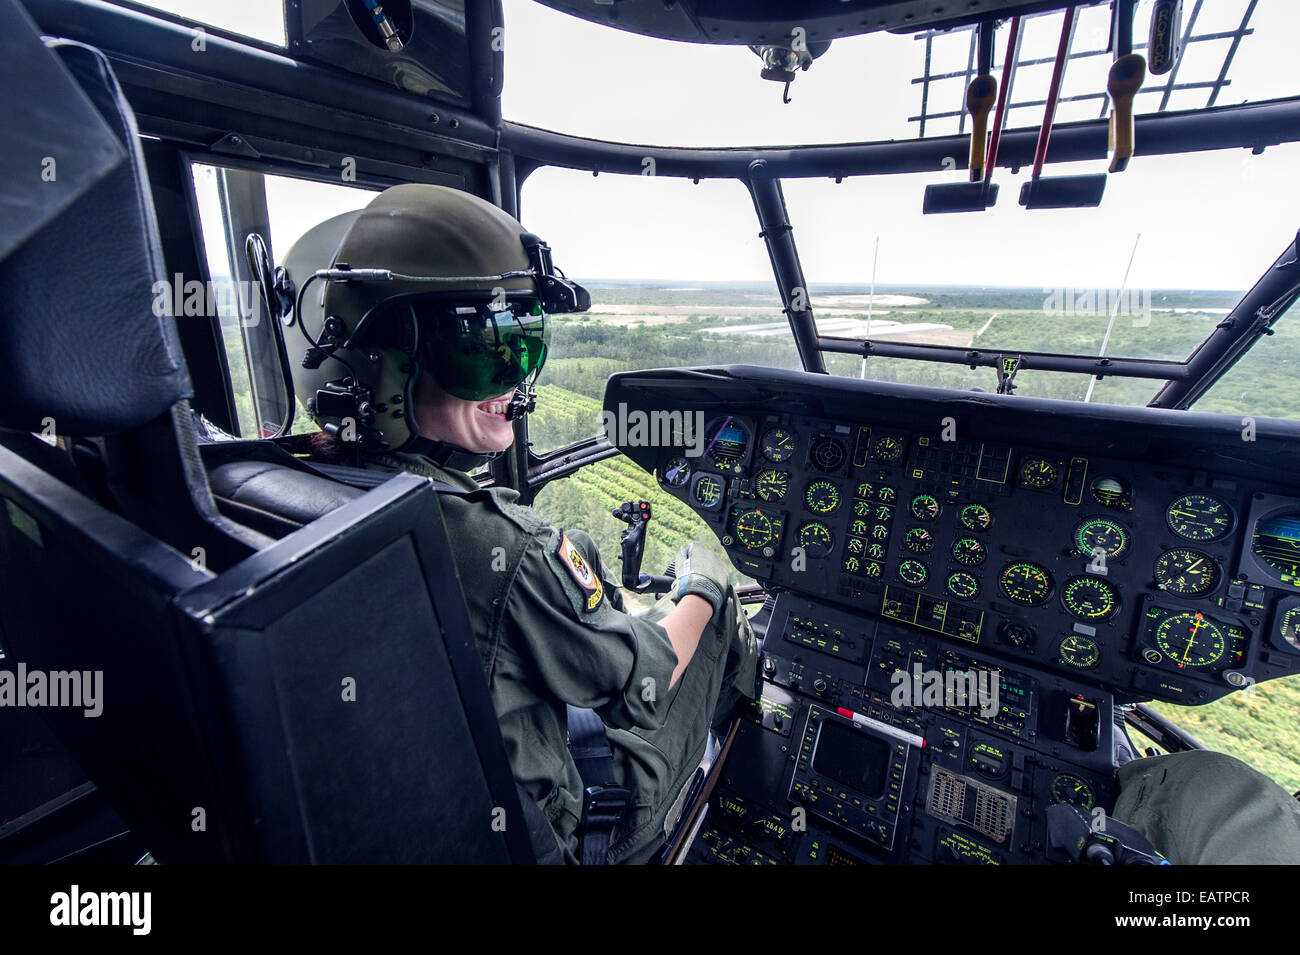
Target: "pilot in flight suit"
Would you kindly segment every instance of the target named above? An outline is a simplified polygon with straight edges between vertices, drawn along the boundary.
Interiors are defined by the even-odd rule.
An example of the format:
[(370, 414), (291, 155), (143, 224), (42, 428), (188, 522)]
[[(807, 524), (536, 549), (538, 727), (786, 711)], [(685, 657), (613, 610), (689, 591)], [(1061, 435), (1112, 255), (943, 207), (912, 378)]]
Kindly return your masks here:
[[(577, 862), (584, 784), (567, 744), (567, 705), (594, 710), (605, 725), (617, 784), (631, 791), (631, 804), (611, 836), (609, 862), (646, 862), (664, 844), (679, 809), (674, 803), (703, 758), (710, 726), (722, 730), (739, 705), (758, 694), (758, 644), (720, 559), (703, 548), (682, 548), (674, 592), (641, 617), (627, 613), (618, 587), (586, 532), (555, 528), (507, 488), (481, 488), (468, 474), (489, 452), (505, 450), (514, 438), (505, 409), (517, 385), (531, 383), (545, 358), (545, 312), (587, 308), (586, 292), (551, 273), (548, 251), (507, 214), (472, 195), (438, 186), (408, 185), (382, 192), (365, 210), (329, 220), (300, 240), (285, 261), (306, 305), (294, 321), (309, 345), (303, 365), (293, 370), (297, 395), (326, 430), (315, 443), (327, 455), (341, 451), (368, 468), (419, 473), (466, 493), (440, 493), (440, 506), (514, 778), (552, 829), (538, 849)], [(679, 656), (663, 622), (687, 596), (698, 600), (699, 642), (674, 683)], [(304, 287), (317, 270), (346, 262), (355, 281), (320, 279), (324, 291)], [(430, 440), (420, 433), (428, 414), (462, 442)]]
[[(575, 859), (584, 785), (566, 744), (566, 703), (595, 710), (607, 727), (617, 781), (633, 793), (633, 800), (610, 845), (609, 862), (646, 862), (666, 839), (665, 820), (677, 796), (703, 758), (708, 727), (720, 725), (744, 697), (756, 695), (758, 649), (751, 627), (720, 566), (715, 570), (726, 593), (679, 683), (668, 689), (677, 657), (656, 621), (671, 605), (667, 597), (643, 617), (626, 613), (616, 579), (607, 572), (590, 537), (584, 531), (556, 529), (532, 509), (516, 504), (517, 492), (502, 488), (479, 490), (468, 474), (423, 455), (397, 454), (370, 459), (371, 467), (415, 472), (473, 492), (468, 497), (441, 495), (441, 507), (515, 778), (546, 815), (569, 862)], [(575, 551), (589, 576), (569, 566)]]
[[(677, 797), (703, 757), (709, 727), (719, 727), (758, 689), (758, 645), (721, 560), (700, 546), (682, 548), (674, 593), (642, 617), (627, 614), (618, 588), (587, 533), (553, 527), (507, 488), (480, 488), (467, 472), (514, 441), (509, 420), (531, 408), (532, 384), (546, 357), (545, 314), (589, 308), (587, 293), (552, 270), (548, 248), (497, 207), (463, 192), (430, 185), (402, 185), (383, 192), (365, 209), (326, 221), (299, 239), (284, 263), (299, 292), (292, 324), (308, 346), (301, 363), (293, 363), (294, 391), (324, 431), (313, 440), (317, 452), (376, 469), (420, 473), (458, 490), (440, 493), (440, 503), (488, 684), (516, 781), (546, 822), (524, 810), (539, 855), (578, 861), (583, 781), (568, 750), (566, 704), (597, 712), (612, 750), (615, 780), (633, 793), (631, 807), (614, 831), (608, 854), (610, 862), (643, 862), (653, 858), (678, 810)], [(1300, 862), (1300, 805), (1270, 780), (1228, 755), (1198, 751), (1129, 761), (1119, 769), (1121, 793), (1112, 816), (1134, 827), (1174, 862)], [(679, 671), (679, 646), (690, 662)]]

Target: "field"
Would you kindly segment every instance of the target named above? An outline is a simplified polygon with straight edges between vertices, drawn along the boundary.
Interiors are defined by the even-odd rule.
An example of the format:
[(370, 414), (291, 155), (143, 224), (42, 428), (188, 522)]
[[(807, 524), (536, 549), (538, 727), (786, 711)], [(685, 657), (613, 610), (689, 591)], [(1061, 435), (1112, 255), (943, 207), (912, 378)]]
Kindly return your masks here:
[[(596, 433), (606, 378), (615, 371), (642, 368), (742, 363), (798, 369), (799, 361), (773, 289), (727, 282), (689, 288), (612, 283), (590, 286), (594, 303), (591, 312), (555, 319), (536, 412), (530, 416), (529, 435), (534, 448), (542, 453)], [(871, 322), (900, 322), (896, 340), (957, 344), (985, 349), (1097, 354), (1115, 304), (1102, 293), (1024, 289), (947, 289), (881, 288)], [(580, 527), (593, 535), (607, 564), (617, 574), (620, 524), (608, 511), (626, 499), (651, 499), (656, 511), (642, 569), (660, 573), (683, 542), (694, 539), (721, 552), (717, 539), (687, 507), (660, 491), (654, 478), (621, 456), (593, 465), (542, 490), (535, 506), (557, 525)], [(1300, 788), (1300, 680), (1298, 675), (1201, 707), (1154, 706), (1211, 748), (1235, 755), (1276, 779), (1291, 792)], [(1106, 353), (1113, 356), (1182, 360), (1211, 332), (1241, 295), (1233, 292), (1152, 291), (1121, 301)], [(1265, 339), (1197, 405), (1196, 410), (1243, 415), (1300, 417), (1300, 388), (1291, 358), (1300, 346), (1300, 331), (1283, 318), (1274, 336)], [(875, 358), (866, 362), (866, 377), (964, 389), (997, 390), (993, 370)], [(818, 288), (811, 297), (818, 316), (836, 324), (824, 334), (844, 335), (867, 319), (865, 289), (857, 286)], [(1018, 394), (1083, 399), (1088, 383), (1086, 376), (1025, 372), (1017, 377)], [(1107, 378), (1097, 385), (1092, 401), (1140, 405), (1148, 402), (1160, 383)], [(831, 373), (856, 377), (864, 374), (861, 358), (828, 355)], [(756, 334), (755, 326), (776, 325), (772, 334)]]

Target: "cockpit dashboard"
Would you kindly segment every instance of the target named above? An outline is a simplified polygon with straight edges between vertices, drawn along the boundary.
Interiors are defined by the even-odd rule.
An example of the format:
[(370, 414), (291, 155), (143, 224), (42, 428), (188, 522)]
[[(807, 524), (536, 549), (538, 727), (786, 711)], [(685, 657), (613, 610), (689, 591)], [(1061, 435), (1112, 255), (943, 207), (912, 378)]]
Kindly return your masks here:
[[(1104, 814), (1114, 802), (1114, 708), (1143, 700), (1198, 705), (1300, 669), (1300, 427), (1290, 422), (952, 391), (741, 366), (625, 373), (611, 378), (605, 402), (613, 442), (707, 523), (737, 568), (767, 589), (763, 696), (741, 732), (691, 860), (714, 862), (1041, 861), (1049, 855), (1042, 810), (1061, 801)], [(793, 829), (802, 809), (816, 821), (809, 829)]]

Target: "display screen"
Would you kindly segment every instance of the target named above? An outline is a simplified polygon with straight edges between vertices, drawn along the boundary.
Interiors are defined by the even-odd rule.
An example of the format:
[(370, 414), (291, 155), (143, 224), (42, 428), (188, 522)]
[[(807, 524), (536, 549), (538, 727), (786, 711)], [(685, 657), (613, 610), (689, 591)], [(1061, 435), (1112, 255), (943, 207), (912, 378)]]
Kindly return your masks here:
[(879, 798), (884, 792), (893, 746), (888, 743), (835, 720), (827, 720), (821, 724), (813, 759), (813, 768), (815, 772), (871, 798)]

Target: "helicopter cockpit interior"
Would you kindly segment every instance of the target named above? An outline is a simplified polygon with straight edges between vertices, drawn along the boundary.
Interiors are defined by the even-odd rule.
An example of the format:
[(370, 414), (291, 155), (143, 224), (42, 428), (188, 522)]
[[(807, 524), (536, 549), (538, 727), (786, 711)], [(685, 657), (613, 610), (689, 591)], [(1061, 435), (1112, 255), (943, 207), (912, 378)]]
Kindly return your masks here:
[[(1292, 742), (1300, 696), (1300, 402), (1289, 351), (1300, 291), (1300, 87), (1285, 57), (1300, 18), (1285, 1), (1121, 0), (816, 0), (795, 4), (710, 0), (296, 0), (246, 4), (172, 0), (0, 0), (6, 176), (1, 184), (0, 568), (0, 727), (0, 863), (533, 863), (535, 850), (522, 827), (482, 825), (495, 809), (526, 818), (485, 684), (433, 484), (311, 462), (312, 416), (296, 401), (289, 365), (305, 359), (291, 316), (303, 280), (286, 253), (309, 228), (404, 182), (452, 186), (493, 203), (551, 242), (556, 263), (592, 290), (591, 314), (559, 316), (533, 412), (514, 419), (515, 444), (475, 474), (553, 519), (583, 522), (634, 602), (650, 605), (683, 535), (726, 557), (762, 645), (761, 692), (702, 766), (659, 858), (670, 865), (1162, 863), (1148, 842), (1106, 822), (1120, 792), (1116, 769), (1131, 759), (1224, 746), (1292, 792), (1300, 783)], [(731, 101), (739, 120), (704, 111), (677, 142), (643, 138), (688, 114), (691, 89), (712, 108)], [(649, 93), (624, 107), (599, 51), (607, 42)], [(722, 282), (739, 261), (767, 270), (750, 284)], [(873, 262), (884, 250), (902, 277), (877, 283)], [(391, 413), (374, 395), (359, 414)]]

